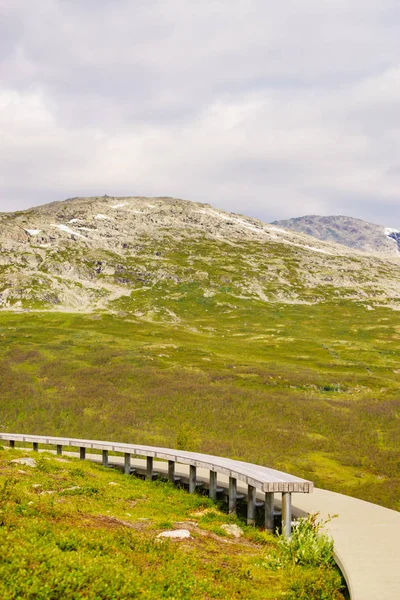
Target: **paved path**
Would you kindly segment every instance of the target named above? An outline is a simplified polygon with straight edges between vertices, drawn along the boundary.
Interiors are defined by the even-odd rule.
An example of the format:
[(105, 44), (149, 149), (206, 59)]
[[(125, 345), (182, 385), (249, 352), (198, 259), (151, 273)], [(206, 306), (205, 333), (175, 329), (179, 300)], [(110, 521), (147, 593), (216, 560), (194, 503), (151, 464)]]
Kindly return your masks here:
[[(312, 494), (301, 493), (293, 494), (293, 513), (297, 516), (307, 513), (319, 513), (322, 519), (338, 513), (338, 518), (333, 519), (327, 527), (327, 531), (334, 538), (337, 562), (346, 579), (352, 600), (400, 600), (400, 513), (376, 505), (322, 489), (315, 488)], [(176, 475), (189, 476), (189, 465), (176, 464)], [(209, 469), (197, 468), (197, 479), (209, 481)], [(158, 461), (153, 464), (157, 471), (167, 472), (168, 463)], [(218, 473), (218, 482), (227, 488), (229, 477)], [(145, 467), (146, 462), (142, 459), (132, 459), (132, 466)], [(123, 457), (110, 456), (110, 463), (117, 463), (123, 465)], [(101, 455), (89, 454), (85, 457), (101, 463)], [(238, 480), (238, 490), (247, 493), (247, 486)], [(280, 494), (276, 494), (276, 502), (279, 506)], [(66, 454), (77, 456), (75, 452)]]
[(316, 488), (312, 494), (296, 495), (294, 499), (294, 508), (313, 513), (319, 512), (322, 518), (335, 514), (340, 516), (332, 520), (327, 529), (334, 539), (338, 565), (345, 574), (352, 600), (400, 600), (400, 513), (374, 504), (332, 492)]
[[(339, 516), (331, 521), (326, 529), (334, 539), (337, 562), (346, 579), (352, 600), (400, 600), (400, 513), (377, 505), (325, 490), (315, 488), (311, 494), (293, 494), (293, 512), (297, 517), (307, 513), (320, 513), (320, 517), (325, 519), (330, 515), (338, 514)], [(197, 469), (197, 479), (209, 481), (209, 471), (205, 469)], [(176, 474), (188, 476), (188, 466), (176, 464)], [(159, 462), (155, 462), (156, 471), (167, 472), (167, 464)], [(135, 458), (131, 465), (145, 468), (145, 461)], [(218, 482), (227, 487), (228, 477), (218, 474)], [(238, 482), (238, 490), (246, 492), (248, 487)], [(100, 462), (101, 458), (97, 455), (90, 455), (86, 457)], [(112, 457), (111, 461), (122, 464), (123, 458)], [(276, 494), (276, 500), (279, 505), (280, 494)]]

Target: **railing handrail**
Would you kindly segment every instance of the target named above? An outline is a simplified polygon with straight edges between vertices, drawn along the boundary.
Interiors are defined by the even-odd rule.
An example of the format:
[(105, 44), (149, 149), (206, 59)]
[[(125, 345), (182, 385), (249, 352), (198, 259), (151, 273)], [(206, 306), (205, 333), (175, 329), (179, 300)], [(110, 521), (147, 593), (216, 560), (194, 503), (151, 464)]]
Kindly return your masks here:
[(0, 440), (50, 445), (70, 446), (88, 449), (116, 452), (172, 461), (176, 463), (186, 464), (195, 467), (208, 469), (228, 476), (237, 479), (257, 488), (266, 493), (310, 493), (313, 488), (313, 482), (280, 471), (263, 466), (227, 458), (200, 453), (174, 449), (134, 444), (85, 439), (10, 433), (0, 433)]

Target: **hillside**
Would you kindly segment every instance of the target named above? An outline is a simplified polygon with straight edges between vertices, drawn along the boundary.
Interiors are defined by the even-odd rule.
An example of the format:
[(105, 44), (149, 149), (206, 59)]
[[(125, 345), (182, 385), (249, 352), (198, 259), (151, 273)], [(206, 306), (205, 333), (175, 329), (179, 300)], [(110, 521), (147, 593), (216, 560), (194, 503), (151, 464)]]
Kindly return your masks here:
[(2, 215), (0, 234), (0, 308), (14, 310), (35, 309), (89, 312), (99, 310), (123, 311), (144, 317), (171, 320), (181, 319), (180, 302), (189, 297), (199, 302), (212, 302), (226, 311), (238, 301), (310, 303), (342, 299), (348, 299), (378, 306), (398, 307), (400, 292), (400, 272), (398, 260), (363, 255), (339, 245), (315, 240), (303, 234), (295, 233), (246, 217), (217, 210), (208, 205), (167, 198), (112, 198), (106, 197), (78, 198), (46, 205), (26, 211)]
[(371, 254), (381, 255), (387, 257), (400, 257), (400, 231), (392, 228), (381, 226), (358, 219), (344, 216), (329, 216), (325, 217), (316, 215), (307, 215), (307, 216), (285, 220), (275, 221), (274, 225), (293, 231), (307, 234), (320, 240), (337, 243), (358, 250)]
[(0, 405), (0, 425), (4, 430), (24, 433), (111, 440), (168, 447), (179, 447), (256, 463), (289, 472), (314, 482), (316, 486), (348, 494), (400, 510), (400, 381), (399, 312), (384, 308), (371, 311), (351, 301), (310, 305), (237, 301), (235, 307), (225, 311), (209, 302), (200, 304), (190, 298), (181, 303), (182, 321), (145, 320), (141, 317), (108, 314), (24, 313), (0, 312), (0, 378), (2, 382), (2, 399)]
[(400, 319), (399, 306), (400, 271), (398, 259), (372, 256), (240, 216), (178, 199), (106, 198), (75, 199), (2, 216), (0, 241), (1, 249), (0, 375), (2, 382), (0, 424), (6, 431), (115, 440), (172, 447), (178, 443), (189, 449), (245, 460), (284, 470), (313, 481), (315, 485), (400, 509), (400, 416), (399, 349)]
[[(291, 599), (311, 586), (315, 591), (314, 599), (324, 593), (341, 600), (341, 577), (332, 564), (308, 568), (282, 564), (280, 569), (272, 569), (267, 562), (283, 558), (276, 537), (243, 525), (239, 520), (225, 514), (205, 496), (193, 495), (162, 482), (148, 482), (75, 459), (57, 458), (47, 453), (37, 456), (23, 451), (0, 448), (0, 538), (2, 557), (0, 565), (0, 595), (3, 600), (19, 598), (41, 600), (78, 599), (101, 600), (161, 599), (223, 599), (240, 598), (273, 600), (279, 597)], [(163, 532), (186, 529), (190, 536), (180, 542), (159, 537)], [(242, 528), (242, 537), (234, 538), (223, 528), (238, 523)]]

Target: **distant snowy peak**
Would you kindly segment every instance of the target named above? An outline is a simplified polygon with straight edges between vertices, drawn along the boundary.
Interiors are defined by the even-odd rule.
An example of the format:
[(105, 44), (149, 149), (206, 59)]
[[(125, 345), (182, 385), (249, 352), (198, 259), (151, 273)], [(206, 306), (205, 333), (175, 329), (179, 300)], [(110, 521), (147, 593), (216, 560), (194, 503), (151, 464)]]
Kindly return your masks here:
[(383, 256), (400, 256), (400, 231), (393, 228), (384, 227), (358, 219), (344, 216), (332, 216), (324, 217), (316, 215), (309, 215), (307, 216), (274, 222), (274, 224), (300, 233), (304, 233), (312, 236), (322, 241), (334, 242), (355, 249), (371, 254), (375, 254)]
[(385, 228), (385, 234), (389, 239), (394, 241), (397, 247), (397, 251), (400, 256), (400, 231), (395, 229), (387, 228)]

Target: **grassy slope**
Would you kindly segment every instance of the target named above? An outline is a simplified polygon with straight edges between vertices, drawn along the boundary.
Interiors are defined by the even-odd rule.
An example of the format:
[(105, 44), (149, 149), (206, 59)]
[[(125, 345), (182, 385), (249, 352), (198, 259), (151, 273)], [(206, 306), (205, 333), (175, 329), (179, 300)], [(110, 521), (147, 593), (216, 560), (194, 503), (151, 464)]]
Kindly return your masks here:
[(167, 297), (162, 282), (144, 293), (135, 295), (135, 311), (147, 317), (85, 316), (46, 313), (0, 314), (0, 374), (2, 381), (0, 424), (4, 430), (31, 433), (43, 433), (174, 446), (179, 442), (203, 451), (238, 458), (287, 470), (312, 479), (316, 484), (400, 510), (400, 454), (399, 313), (382, 308), (369, 311), (361, 305), (344, 301), (307, 305), (270, 304), (236, 298), (234, 306), (223, 290), (207, 298), (195, 283), (174, 284), (176, 298)]
[[(192, 495), (161, 482), (149, 483), (93, 464), (72, 459), (57, 458), (47, 454), (35, 455), (37, 468), (10, 462), (25, 455), (23, 451), (0, 449), (0, 597), (4, 600), (19, 598), (39, 600), (77, 599), (81, 598), (109, 600), (170, 598), (182, 600), (196, 598), (245, 599), (310, 598), (343, 598), (339, 591), (341, 578), (333, 567), (309, 568), (287, 566), (276, 570), (267, 567), (269, 556), (279, 557), (276, 538), (245, 526), (245, 536), (239, 540), (227, 537), (220, 525), (236, 520), (223, 515), (206, 497)], [(191, 528), (192, 539), (177, 543), (156, 541), (156, 535), (164, 529)]]

